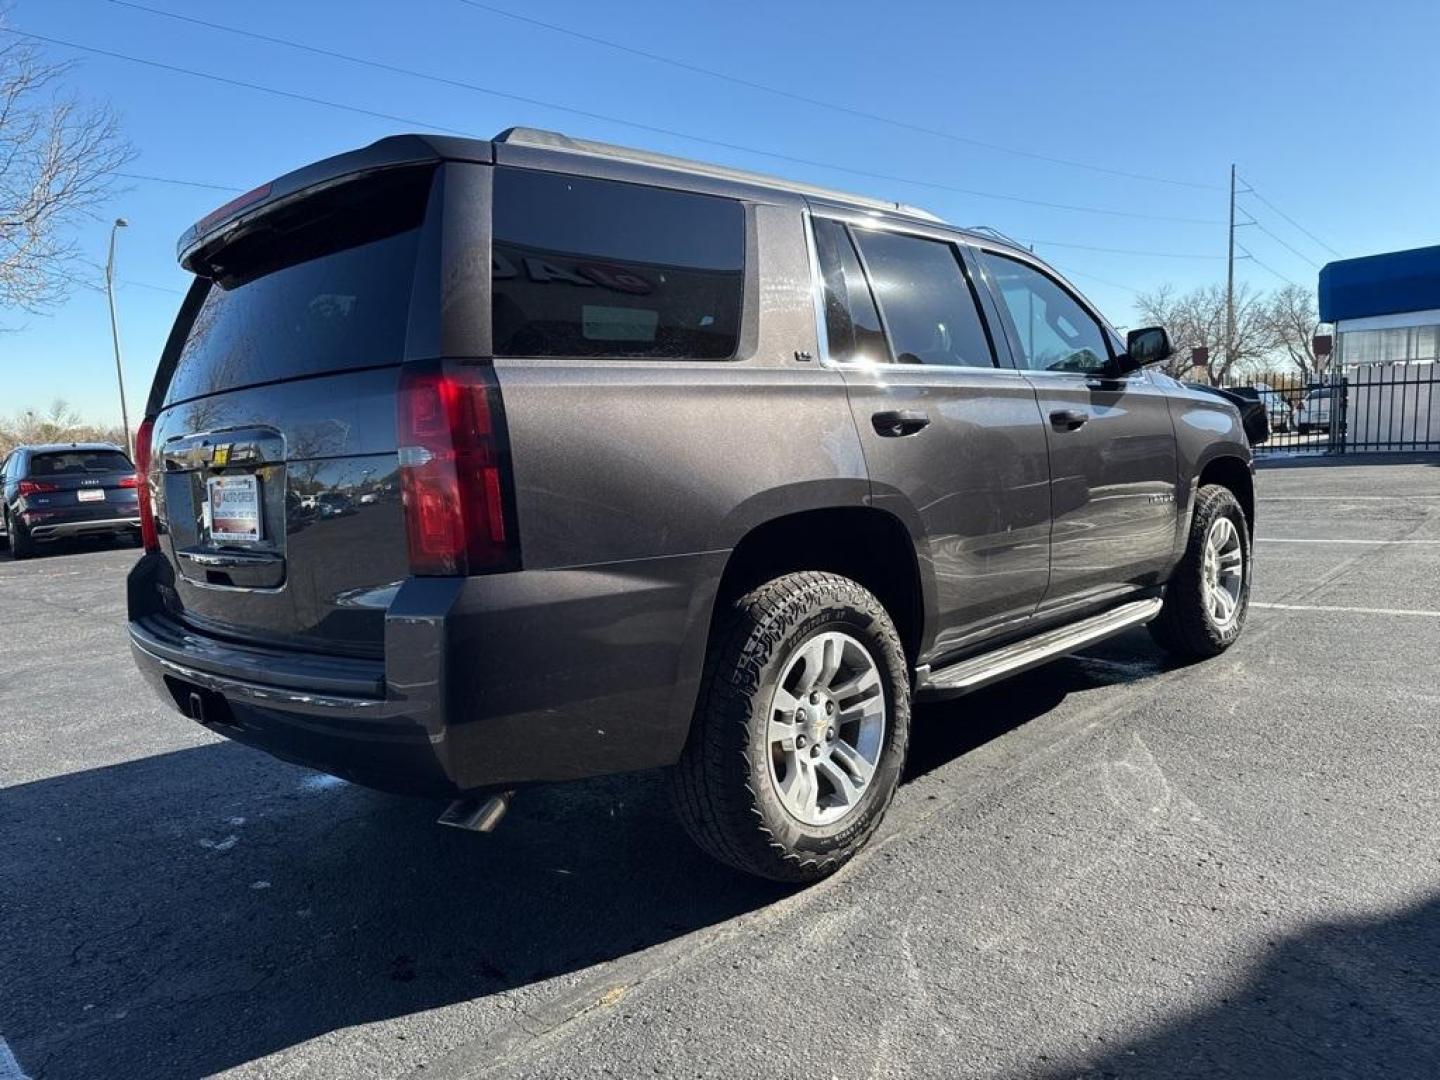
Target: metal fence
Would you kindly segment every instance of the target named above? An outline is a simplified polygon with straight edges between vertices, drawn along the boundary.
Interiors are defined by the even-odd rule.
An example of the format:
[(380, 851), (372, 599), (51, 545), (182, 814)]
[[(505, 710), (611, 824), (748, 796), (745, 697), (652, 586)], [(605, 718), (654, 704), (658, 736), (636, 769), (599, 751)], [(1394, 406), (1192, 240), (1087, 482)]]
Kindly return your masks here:
[(1354, 365), (1317, 378), (1285, 375), (1265, 375), (1258, 381), (1226, 387), (1264, 404), (1269, 420), (1270, 438), (1255, 447), (1256, 454), (1421, 451), (1440, 451), (1440, 366), (1431, 362)]

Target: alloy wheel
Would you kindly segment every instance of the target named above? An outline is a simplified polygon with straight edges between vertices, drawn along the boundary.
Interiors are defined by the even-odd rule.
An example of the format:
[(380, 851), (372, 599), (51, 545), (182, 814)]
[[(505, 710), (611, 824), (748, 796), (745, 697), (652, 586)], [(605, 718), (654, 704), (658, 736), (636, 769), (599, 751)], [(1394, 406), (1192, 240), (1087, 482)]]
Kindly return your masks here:
[(832, 826), (853, 812), (869, 790), (885, 741), (886, 705), (881, 672), (869, 650), (857, 639), (842, 631), (823, 632), (802, 643), (786, 662), (770, 703), (767, 726), (770, 777), (780, 802), (793, 817), (810, 826)]
[(1240, 610), (1245, 581), (1245, 564), (1243, 544), (1238, 528), (1230, 517), (1220, 516), (1214, 520), (1207, 535), (1203, 559), (1203, 578), (1205, 602), (1209, 615), (1219, 629), (1226, 629), (1234, 622)]

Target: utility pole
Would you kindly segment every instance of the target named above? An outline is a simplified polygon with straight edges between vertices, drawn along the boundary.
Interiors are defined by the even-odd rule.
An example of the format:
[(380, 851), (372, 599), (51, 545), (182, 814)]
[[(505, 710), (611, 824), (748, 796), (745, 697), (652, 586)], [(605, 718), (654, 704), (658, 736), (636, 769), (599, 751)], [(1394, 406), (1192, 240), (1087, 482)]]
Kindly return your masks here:
[(1227, 372), (1233, 367), (1234, 359), (1233, 355), (1235, 328), (1234, 305), (1234, 269), (1235, 255), (1236, 165), (1232, 163), (1230, 171), (1230, 187), (1227, 274), (1226, 307), (1225, 368)]
[(114, 222), (110, 236), (109, 251), (106, 267), (106, 282), (116, 367), (126, 451), (132, 461), (134, 457), (133, 441), (128, 420), (118, 327), (114, 294), (114, 270), (116, 235), (119, 228), (126, 227), (129, 223), (123, 218), (117, 218)]

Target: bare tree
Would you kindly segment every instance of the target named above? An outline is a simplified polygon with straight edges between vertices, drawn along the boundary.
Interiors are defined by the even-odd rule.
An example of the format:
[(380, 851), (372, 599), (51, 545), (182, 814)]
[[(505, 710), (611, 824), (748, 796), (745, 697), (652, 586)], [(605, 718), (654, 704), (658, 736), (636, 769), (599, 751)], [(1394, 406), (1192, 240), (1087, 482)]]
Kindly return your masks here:
[(56, 399), (45, 412), (30, 407), (9, 420), (0, 419), (0, 456), (5, 456), (14, 446), (62, 442), (107, 442), (121, 446), (125, 445), (124, 434), (118, 426), (106, 427), (88, 423), (64, 399)]
[[(78, 281), (70, 266), (78, 255), (71, 230), (84, 218), (95, 213), (111, 191), (116, 171), (133, 158), (133, 150), (120, 133), (116, 115), (104, 106), (85, 106), (58, 89), (71, 64), (48, 61), (36, 45), (20, 37), (0, 33), (0, 306), (33, 312), (61, 301)], [(6, 11), (0, 6), (0, 32), (4, 28)]]
[(1234, 304), (1234, 337), (1227, 342), (1227, 308), (1225, 287), (1219, 284), (1199, 287), (1184, 294), (1177, 294), (1167, 285), (1137, 298), (1137, 309), (1142, 321), (1149, 324), (1166, 326), (1177, 351), (1166, 366), (1170, 374), (1181, 377), (1191, 374), (1197, 366), (1192, 359), (1193, 349), (1203, 346), (1208, 349), (1210, 374), (1216, 382), (1224, 382), (1231, 374), (1263, 367), (1278, 344), (1266, 298), (1246, 284), (1236, 286)]
[(1314, 295), (1310, 290), (1291, 284), (1277, 290), (1272, 296), (1266, 310), (1278, 348), (1283, 351), (1302, 377), (1307, 379), (1321, 374), (1324, 364), (1315, 355), (1312, 339), (1324, 328), (1317, 315)]

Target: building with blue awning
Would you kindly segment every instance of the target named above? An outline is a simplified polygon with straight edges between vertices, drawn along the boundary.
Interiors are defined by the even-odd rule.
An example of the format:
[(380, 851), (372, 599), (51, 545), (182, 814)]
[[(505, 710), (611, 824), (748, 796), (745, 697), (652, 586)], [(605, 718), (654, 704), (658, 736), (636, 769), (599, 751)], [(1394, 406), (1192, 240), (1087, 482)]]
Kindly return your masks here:
[(1331, 262), (1321, 269), (1319, 280), (1319, 317), (1334, 326), (1336, 363), (1347, 368), (1359, 364), (1432, 363), (1440, 359), (1440, 245)]

